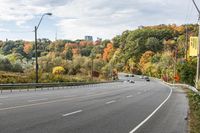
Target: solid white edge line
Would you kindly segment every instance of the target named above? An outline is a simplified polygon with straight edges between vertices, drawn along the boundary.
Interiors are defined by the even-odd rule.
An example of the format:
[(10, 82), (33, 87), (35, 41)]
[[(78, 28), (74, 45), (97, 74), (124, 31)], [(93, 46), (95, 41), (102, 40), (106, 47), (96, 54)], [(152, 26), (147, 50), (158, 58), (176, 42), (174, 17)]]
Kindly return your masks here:
[(164, 84), (166, 86), (169, 88), (170, 88), (170, 94), (168, 96), (156, 109), (144, 120), (132, 130), (128, 133), (134, 133), (136, 131), (144, 124), (158, 111), (168, 100), (171, 96), (172, 92), (172, 88)]
[(117, 101), (113, 100), (105, 103), (108, 104), (115, 103)]
[(82, 110), (79, 110), (69, 113), (61, 115), (64, 117), (68, 116), (82, 112)]

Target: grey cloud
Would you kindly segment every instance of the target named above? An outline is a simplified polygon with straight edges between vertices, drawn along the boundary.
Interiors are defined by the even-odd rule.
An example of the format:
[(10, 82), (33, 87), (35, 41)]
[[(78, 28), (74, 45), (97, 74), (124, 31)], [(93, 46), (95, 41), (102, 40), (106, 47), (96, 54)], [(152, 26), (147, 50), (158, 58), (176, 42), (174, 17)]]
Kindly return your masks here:
[[(9, 1), (13, 6), (7, 5), (9, 10), (4, 10), (0, 9), (0, 11), (7, 13), (7, 15), (0, 17), (0, 20), (2, 20), (7, 16), (10, 16), (6, 20), (23, 22), (34, 19), (34, 16), (29, 15), (32, 14), (37, 15), (47, 11), (51, 11), (54, 15), (56, 24), (64, 33), (69, 31), (75, 33), (70, 33), (75, 35), (79, 32), (84, 32), (89, 31), (93, 34), (97, 34), (101, 33), (102, 36), (103, 31), (109, 32), (106, 35), (116, 34), (121, 32), (124, 30), (137, 27), (139, 25), (146, 25), (163, 24), (176, 23), (180, 24), (185, 23), (185, 18), (187, 14), (188, 2), (193, 10), (194, 8), (190, 0), (31, 0), (19, 0), (14, 2), (11, 0), (1, 0), (4, 1)], [(194, 15), (197, 15), (195, 10), (190, 14), (190, 18), (196, 22)], [(196, 0), (199, 6), (200, 6), (200, 1)]]

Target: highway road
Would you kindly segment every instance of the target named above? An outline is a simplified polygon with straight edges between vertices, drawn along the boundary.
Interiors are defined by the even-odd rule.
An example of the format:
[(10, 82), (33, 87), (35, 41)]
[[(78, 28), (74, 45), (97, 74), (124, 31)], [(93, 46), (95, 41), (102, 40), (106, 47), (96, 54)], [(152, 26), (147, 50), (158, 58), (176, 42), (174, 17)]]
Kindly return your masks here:
[[(64, 89), (23, 92), (6, 93), (0, 94), (0, 133), (187, 133), (187, 121), (184, 119), (187, 117), (188, 107), (188, 102), (185, 94), (181, 89), (171, 88), (163, 84), (162, 82), (151, 79), (151, 81), (147, 82), (134, 76), (135, 83), (119, 82), (90, 85), (75, 87), (67, 87)], [(122, 80), (126, 80), (125, 76)]]

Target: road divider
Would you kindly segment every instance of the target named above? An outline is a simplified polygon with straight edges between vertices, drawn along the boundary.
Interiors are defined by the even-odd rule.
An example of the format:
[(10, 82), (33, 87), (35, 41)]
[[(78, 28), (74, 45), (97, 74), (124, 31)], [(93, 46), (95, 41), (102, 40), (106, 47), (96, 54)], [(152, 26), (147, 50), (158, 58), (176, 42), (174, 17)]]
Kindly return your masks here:
[(95, 85), (105, 83), (103, 84), (108, 83), (113, 83), (113, 81), (108, 81), (104, 82), (71, 82), (55, 83), (26, 83), (10, 84), (0, 84), (0, 93), (3, 93), (3, 91), (7, 92), (20, 91), (18, 92), (25, 90), (29, 91), (32, 90), (45, 90), (43, 89), (47, 90), (62, 89), (75, 87), (79, 88), (77, 87), (82, 87), (87, 85), (92, 86), (95, 84)]
[[(21, 108), (36, 106), (47, 104), (49, 104), (59, 102), (64, 102), (74, 100), (77, 98), (75, 97), (68, 97), (70, 98), (58, 99), (50, 101), (43, 101), (41, 102), (28, 104), (15, 106), (3, 108), (0, 108), (0, 111), (11, 110)], [(111, 92), (113, 92), (113, 90), (109, 90), (111, 91), (107, 91), (106, 93), (104, 92), (96, 94), (84, 96), (80, 96), (79, 99), (82, 99), (95, 96), (101, 96), (109, 94)], [(122, 92), (126, 90), (127, 91), (132, 89), (132, 87), (128, 88), (130, 87), (126, 87), (129, 89), (119, 90), (115, 90), (115, 92)]]

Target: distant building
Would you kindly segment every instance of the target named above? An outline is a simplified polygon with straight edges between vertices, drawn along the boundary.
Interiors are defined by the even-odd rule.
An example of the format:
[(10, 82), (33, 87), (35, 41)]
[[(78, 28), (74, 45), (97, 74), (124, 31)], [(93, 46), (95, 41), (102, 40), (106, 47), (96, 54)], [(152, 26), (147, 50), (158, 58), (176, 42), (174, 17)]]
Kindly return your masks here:
[(190, 41), (189, 45), (188, 56), (197, 56), (198, 46), (198, 37), (190, 37)]
[(145, 27), (141, 25), (142, 26), (138, 26), (138, 29), (143, 29)]
[(85, 36), (85, 40), (88, 41), (93, 41), (93, 37), (91, 36)]

